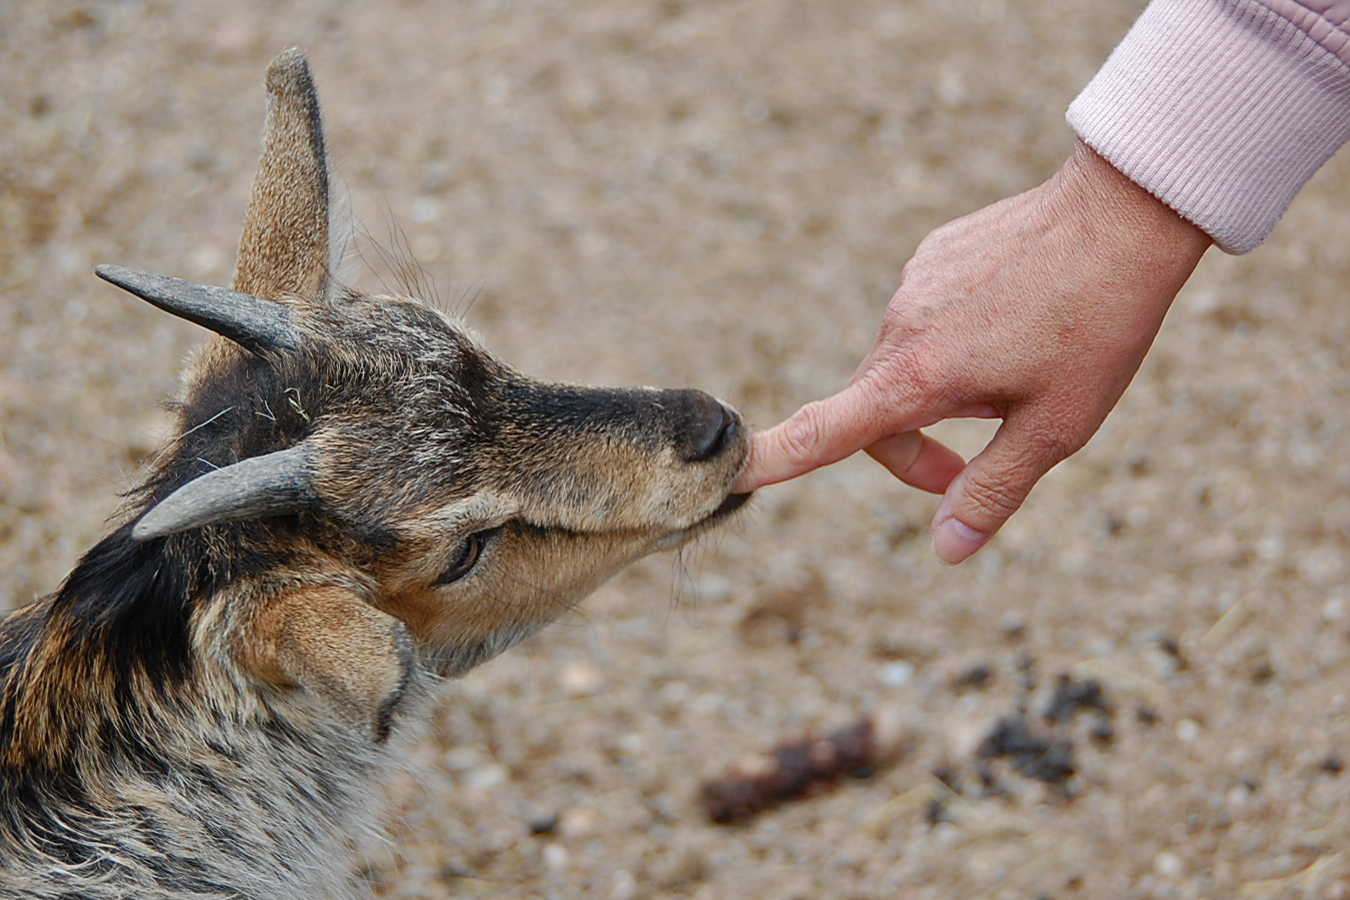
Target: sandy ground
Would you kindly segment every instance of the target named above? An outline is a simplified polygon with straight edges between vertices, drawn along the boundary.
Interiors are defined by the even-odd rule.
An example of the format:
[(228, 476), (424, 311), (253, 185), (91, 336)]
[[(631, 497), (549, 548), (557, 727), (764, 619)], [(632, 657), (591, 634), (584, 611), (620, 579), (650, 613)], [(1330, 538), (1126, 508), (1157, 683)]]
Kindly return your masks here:
[[(1051, 474), (995, 543), (967, 566), (944, 569), (931, 556), (925, 528), (935, 504), (861, 459), (764, 492), (735, 528), (680, 556), (646, 559), (601, 589), (580, 614), (451, 686), (419, 751), (419, 774), (394, 779), (392, 841), (353, 862), (374, 895), (390, 897), (799, 898), (1345, 897), (1350, 891), (1350, 687), (1350, 361), (1345, 296), (1350, 269), (1350, 156), (1320, 172), (1264, 247), (1242, 260), (1211, 253), (1182, 295), (1136, 382), (1090, 447)], [(397, 237), (497, 352), (539, 376), (593, 382), (699, 385), (731, 400), (760, 427), (839, 387), (867, 347), (905, 258), (934, 225), (1046, 178), (1072, 146), (1061, 112), (1125, 31), (1141, 2), (807, 2), (800, 0), (509, 2), (0, 2), (0, 609), (49, 591), (95, 538), (165, 425), (159, 406), (201, 333), (95, 281), (91, 267), (102, 260), (225, 284), (255, 160), (266, 61), (291, 42), (308, 49), (326, 107), (330, 147), (372, 260)], [(900, 710), (913, 738), (896, 766), (731, 828), (710, 825), (695, 801), (702, 778), (805, 729), (832, 729), (882, 707)], [(1073, 776), (981, 754), (996, 723), (1023, 710), (1034, 728), (1059, 675), (1100, 683), (1111, 713), (1091, 709), (1058, 727)], [(968, 454), (990, 433), (983, 423), (937, 429)], [(373, 288), (383, 267), (355, 258), (351, 280)]]

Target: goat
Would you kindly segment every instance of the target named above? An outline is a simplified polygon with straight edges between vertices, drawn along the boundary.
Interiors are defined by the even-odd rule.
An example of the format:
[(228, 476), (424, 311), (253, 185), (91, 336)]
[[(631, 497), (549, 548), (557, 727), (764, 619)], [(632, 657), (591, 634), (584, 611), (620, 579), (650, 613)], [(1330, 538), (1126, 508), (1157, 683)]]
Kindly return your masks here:
[(700, 391), (583, 387), (532, 380), (491, 356), (462, 324), (413, 298), (365, 295), (339, 285), (332, 273), (342, 250), (331, 226), (328, 167), (316, 92), (305, 56), (290, 48), (270, 64), (263, 148), (230, 290), (106, 265), (95, 271), (107, 281), (217, 333), (189, 365), (175, 410), (176, 433), (127, 498), (119, 525), (84, 556), (58, 590), (0, 622), (0, 898), (242, 898), (349, 897), (356, 891), (345, 862), (355, 836), (377, 827), (380, 774), (394, 765), (434, 685), (491, 658), (559, 616), (619, 567), (650, 552), (679, 545), (729, 517), (749, 497), (730, 490), (747, 457), (746, 429), (735, 411)]

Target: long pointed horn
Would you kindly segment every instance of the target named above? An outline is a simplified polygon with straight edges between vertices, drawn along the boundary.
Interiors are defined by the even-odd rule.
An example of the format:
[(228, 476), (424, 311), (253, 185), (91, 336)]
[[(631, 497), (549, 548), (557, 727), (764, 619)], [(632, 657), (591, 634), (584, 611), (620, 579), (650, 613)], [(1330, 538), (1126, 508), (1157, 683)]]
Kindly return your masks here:
[(297, 350), (303, 338), (292, 321), (290, 310), (278, 303), (222, 288), (107, 264), (96, 266), (95, 272), (99, 277), (145, 300), (163, 310), (217, 332), (257, 355), (272, 352)]
[(144, 514), (132, 529), (133, 540), (144, 541), (208, 524), (289, 514), (313, 507), (318, 499), (313, 485), (318, 455), (315, 447), (302, 443), (289, 449), (247, 459), (199, 477), (179, 488)]

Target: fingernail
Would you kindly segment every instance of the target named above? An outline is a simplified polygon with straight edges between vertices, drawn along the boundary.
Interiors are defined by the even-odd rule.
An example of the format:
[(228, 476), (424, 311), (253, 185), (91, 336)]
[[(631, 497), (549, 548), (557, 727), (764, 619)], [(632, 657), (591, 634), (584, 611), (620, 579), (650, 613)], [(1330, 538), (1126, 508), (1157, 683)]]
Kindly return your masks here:
[(934, 531), (932, 539), (935, 552), (942, 561), (953, 566), (963, 561), (980, 549), (989, 537), (953, 517), (942, 521)]

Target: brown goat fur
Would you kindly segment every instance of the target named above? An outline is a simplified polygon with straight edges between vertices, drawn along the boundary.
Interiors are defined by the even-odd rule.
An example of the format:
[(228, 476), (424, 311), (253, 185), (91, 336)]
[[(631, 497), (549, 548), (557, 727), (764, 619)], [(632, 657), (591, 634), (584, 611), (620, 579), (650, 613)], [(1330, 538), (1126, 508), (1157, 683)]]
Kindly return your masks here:
[[(533, 381), (494, 358), (458, 323), (412, 298), (363, 295), (337, 285), (331, 274), (340, 251), (331, 234), (327, 165), (316, 96), (304, 56), (290, 49), (269, 68), (265, 148), (246, 219), (232, 293), (104, 266), (99, 274), (218, 332), (186, 374), (174, 436), (129, 497), (122, 524), (86, 554), (58, 591), (0, 622), (0, 898), (273, 898), (350, 896), (354, 889), (343, 864), (354, 837), (375, 827), (380, 775), (393, 765), (433, 683), (487, 660), (562, 614), (618, 567), (653, 550), (676, 546), (730, 515), (746, 498), (729, 491), (746, 458), (745, 432), (736, 413), (701, 392), (590, 388)], [(199, 297), (234, 312), (200, 312)]]

